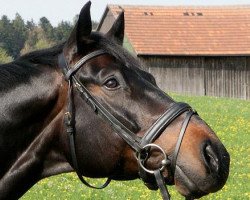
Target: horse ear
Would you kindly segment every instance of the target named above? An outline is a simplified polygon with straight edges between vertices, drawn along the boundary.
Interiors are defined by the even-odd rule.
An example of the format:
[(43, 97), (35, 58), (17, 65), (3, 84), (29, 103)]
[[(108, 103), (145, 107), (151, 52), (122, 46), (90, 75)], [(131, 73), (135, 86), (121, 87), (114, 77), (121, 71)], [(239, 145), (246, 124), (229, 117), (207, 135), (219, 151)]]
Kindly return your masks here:
[(90, 36), (92, 29), (92, 24), (91, 20), (90, 11), (91, 2), (90, 1), (86, 3), (81, 10), (78, 20), (69, 38), (68, 42), (69, 44), (76, 43), (78, 52), (81, 51), (85, 44), (87, 44), (91, 43)]
[(115, 40), (121, 45), (123, 44), (124, 34), (124, 27), (125, 29), (124, 23), (125, 25), (124, 20), (124, 12), (122, 11), (119, 15), (109, 31), (107, 32), (106, 36)]

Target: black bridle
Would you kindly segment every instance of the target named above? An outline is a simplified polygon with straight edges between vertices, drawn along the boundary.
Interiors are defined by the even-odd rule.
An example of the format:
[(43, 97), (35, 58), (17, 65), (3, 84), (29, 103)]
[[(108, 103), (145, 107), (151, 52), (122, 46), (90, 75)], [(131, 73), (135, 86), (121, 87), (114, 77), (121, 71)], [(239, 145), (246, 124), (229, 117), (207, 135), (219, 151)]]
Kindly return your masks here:
[[(180, 147), (188, 124), (193, 114), (197, 114), (188, 104), (179, 102), (174, 104), (158, 118), (156, 122), (149, 128), (142, 138), (139, 137), (125, 126), (98, 101), (94, 98), (83, 84), (76, 78), (75, 74), (85, 63), (94, 58), (108, 53), (102, 50), (98, 50), (88, 54), (79, 60), (75, 65), (70, 68), (65, 58), (63, 53), (59, 55), (58, 61), (59, 66), (62, 70), (66, 80), (67, 80), (69, 85), (68, 94), (68, 106), (67, 111), (65, 114), (65, 120), (66, 130), (69, 136), (72, 161), (73, 166), (80, 180), (89, 187), (99, 189), (106, 187), (110, 182), (112, 178), (108, 178), (105, 184), (100, 187), (93, 186), (86, 182), (80, 173), (77, 160), (75, 146), (75, 116), (73, 98), (73, 88), (75, 86), (84, 100), (88, 103), (95, 113), (99, 115), (109, 123), (116, 132), (136, 153), (137, 158), (140, 171), (140, 176), (143, 180), (147, 174), (154, 174), (156, 182), (164, 200), (170, 199), (170, 196), (168, 192), (162, 172), (167, 166), (172, 171), (173, 177), (175, 173), (176, 163)], [(168, 125), (185, 112), (187, 112), (186, 116), (183, 122), (181, 129), (171, 161), (162, 148), (152, 142), (159, 137)], [(149, 152), (154, 149), (156, 149), (163, 154), (164, 159), (163, 159), (161, 167), (158, 169), (152, 170), (145, 168), (145, 163), (148, 158)]]

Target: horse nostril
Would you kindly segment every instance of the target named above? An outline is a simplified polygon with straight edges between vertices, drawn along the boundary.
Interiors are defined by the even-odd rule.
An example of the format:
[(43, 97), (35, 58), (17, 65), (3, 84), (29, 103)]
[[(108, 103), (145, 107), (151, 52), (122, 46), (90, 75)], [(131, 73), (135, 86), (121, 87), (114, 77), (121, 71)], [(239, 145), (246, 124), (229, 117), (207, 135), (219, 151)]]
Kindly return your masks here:
[(218, 172), (219, 167), (219, 163), (218, 158), (215, 152), (210, 144), (207, 144), (204, 149), (204, 152), (203, 153), (205, 162), (211, 173), (212, 172)]

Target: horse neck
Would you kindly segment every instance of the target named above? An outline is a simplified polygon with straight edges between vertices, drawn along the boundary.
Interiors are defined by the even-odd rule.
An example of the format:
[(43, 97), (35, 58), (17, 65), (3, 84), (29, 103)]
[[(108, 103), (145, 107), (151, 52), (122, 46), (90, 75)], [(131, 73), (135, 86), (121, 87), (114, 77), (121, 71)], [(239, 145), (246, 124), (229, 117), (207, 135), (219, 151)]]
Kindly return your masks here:
[(39, 70), (42, 72), (37, 76), (31, 77), (28, 83), (20, 84), (4, 93), (1, 96), (1, 103), (0, 112), (5, 116), (0, 119), (1, 132), (0, 130), (0, 167), (0, 178), (9, 168), (19, 157), (24, 152), (29, 148), (30, 144), (35, 140), (58, 114), (63, 107), (65, 97), (64, 93), (66, 89), (63, 83), (62, 75), (54, 68), (39, 65)]

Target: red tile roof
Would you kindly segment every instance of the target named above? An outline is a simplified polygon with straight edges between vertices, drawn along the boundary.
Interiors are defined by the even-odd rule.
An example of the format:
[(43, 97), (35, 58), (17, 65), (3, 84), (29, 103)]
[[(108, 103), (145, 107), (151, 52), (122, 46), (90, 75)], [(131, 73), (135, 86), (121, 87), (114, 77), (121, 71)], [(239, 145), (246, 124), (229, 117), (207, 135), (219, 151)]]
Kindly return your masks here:
[(125, 12), (125, 29), (126, 35), (131, 44), (138, 55), (250, 55), (250, 5), (246, 6), (196, 7), (174, 7), (152, 6), (136, 6), (108, 5), (107, 9), (116, 17), (121, 10), (121, 7)]

